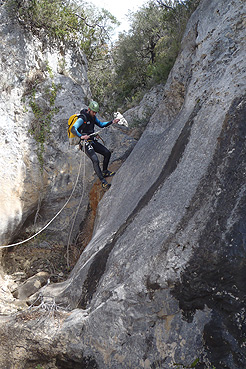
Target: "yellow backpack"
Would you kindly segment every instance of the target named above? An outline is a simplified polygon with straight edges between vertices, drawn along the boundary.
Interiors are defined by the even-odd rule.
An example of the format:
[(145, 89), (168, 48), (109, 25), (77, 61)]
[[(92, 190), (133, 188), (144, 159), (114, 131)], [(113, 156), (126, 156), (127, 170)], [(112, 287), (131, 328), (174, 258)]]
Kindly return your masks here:
[(71, 130), (73, 126), (77, 120), (78, 118), (82, 118), (86, 124), (87, 119), (85, 115), (80, 113), (78, 114), (73, 114), (68, 120), (68, 127), (67, 132), (70, 146), (71, 145), (75, 145), (79, 144), (80, 140), (80, 138), (72, 133)]
[(71, 134), (71, 130), (73, 126), (77, 120), (80, 115), (81, 114), (73, 114), (68, 120), (68, 127), (67, 132), (69, 140), (71, 138), (77, 137), (76, 136), (76, 134), (75, 136), (72, 132)]

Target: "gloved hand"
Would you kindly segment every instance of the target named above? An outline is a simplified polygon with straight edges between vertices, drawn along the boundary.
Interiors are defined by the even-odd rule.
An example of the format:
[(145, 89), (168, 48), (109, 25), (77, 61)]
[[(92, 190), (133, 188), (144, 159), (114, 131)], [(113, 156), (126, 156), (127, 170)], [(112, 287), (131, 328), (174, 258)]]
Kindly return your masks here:
[(90, 136), (85, 134), (86, 135), (82, 135), (80, 139), (83, 140), (87, 140), (91, 137)]

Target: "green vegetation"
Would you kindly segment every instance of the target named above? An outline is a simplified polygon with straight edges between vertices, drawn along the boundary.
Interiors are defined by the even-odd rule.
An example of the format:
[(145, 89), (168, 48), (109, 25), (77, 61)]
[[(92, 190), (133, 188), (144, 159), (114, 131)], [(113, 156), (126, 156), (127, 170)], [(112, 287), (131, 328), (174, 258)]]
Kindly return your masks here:
[(96, 64), (92, 63), (89, 64), (89, 76), (94, 98), (103, 103), (104, 109), (110, 113), (120, 107), (123, 111), (135, 105), (139, 102), (145, 92), (150, 89), (153, 85), (166, 82), (169, 73), (175, 61), (180, 49), (181, 41), (188, 19), (199, 3), (199, 0), (187, 0), (183, 1), (179, 0), (155, 0), (149, 2), (135, 13), (130, 13), (129, 17), (131, 24), (129, 32), (120, 34), (119, 38), (112, 49), (106, 54), (103, 60)]
[(71, 8), (69, 6), (69, 1), (47, 0), (41, 0), (43, 1), (35, 0), (29, 1), (21, 0), (12, 2), (12, 6), (15, 6), (15, 8), (19, 21), (27, 27), (31, 29), (35, 34), (41, 35), (43, 31), (50, 36), (56, 38), (64, 39), (69, 38), (71, 34), (75, 32), (78, 26), (78, 20), (74, 15)]
[(194, 362), (189, 365), (180, 364), (174, 363), (174, 366), (177, 368), (181, 368), (190, 369), (195, 368), (198, 363), (199, 365), (199, 358), (196, 358), (194, 361)]
[(7, 3), (10, 15), (14, 15), (23, 26), (44, 41), (49, 37), (50, 41), (74, 42), (79, 48), (83, 49), (89, 60), (99, 59), (105, 45), (110, 41), (110, 37), (114, 28), (118, 23), (115, 17), (105, 9), (100, 10), (89, 4), (82, 1), (58, 0), (8, 0)]
[[(61, 87), (60, 85), (56, 85), (53, 80), (52, 81), (53, 76), (51, 68), (47, 64), (46, 69), (50, 77), (50, 83), (43, 86), (44, 78), (43, 74), (39, 70), (29, 79), (26, 82), (25, 100), (26, 100), (31, 108), (34, 115), (34, 119), (31, 124), (31, 128), (29, 129), (29, 133), (33, 136), (37, 144), (37, 155), (40, 165), (41, 172), (43, 170), (44, 160), (43, 154), (45, 149), (44, 146), (50, 132), (50, 124), (54, 115), (58, 113), (58, 108), (55, 107), (55, 101), (58, 91)], [(40, 101), (40, 100), (46, 103), (41, 104)], [(40, 96), (37, 99), (37, 93)]]
[[(91, 87), (93, 98), (99, 101), (102, 110), (110, 115), (119, 108), (123, 111), (137, 104), (146, 91), (150, 89), (153, 85), (166, 82), (170, 71), (180, 50), (181, 41), (188, 19), (199, 3), (199, 0), (150, 0), (135, 13), (129, 11), (129, 18), (131, 26), (129, 32), (121, 33), (117, 41), (112, 45), (110, 40), (114, 27), (119, 23), (106, 9), (98, 9), (87, 2), (75, 0), (7, 0), (11, 15), (14, 14), (23, 26), (35, 34), (46, 43), (47, 37), (55, 42), (72, 43), (85, 52), (88, 60), (88, 75)], [(60, 69), (65, 69), (65, 61)]]
[[(199, 363), (200, 363), (199, 358), (196, 358), (192, 363), (187, 365), (175, 363), (173, 364), (175, 368), (182, 369), (191, 369), (196, 368)], [(214, 365), (211, 367), (210, 365), (209, 368), (206, 364), (206, 369), (216, 369)]]

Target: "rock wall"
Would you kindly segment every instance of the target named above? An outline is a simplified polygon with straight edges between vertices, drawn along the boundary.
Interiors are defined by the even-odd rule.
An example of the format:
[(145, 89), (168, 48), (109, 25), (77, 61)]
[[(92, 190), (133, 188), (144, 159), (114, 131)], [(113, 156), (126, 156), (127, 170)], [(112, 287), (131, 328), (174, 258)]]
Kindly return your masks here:
[[(52, 209), (46, 202), (46, 208), (50, 215), (60, 206), (71, 189), (76, 170), (73, 156), (67, 154), (66, 135), (66, 122), (68, 117), (86, 103), (90, 95), (87, 79), (85, 58), (79, 50), (75, 51), (72, 46), (64, 45), (50, 45), (45, 39), (41, 41), (23, 30), (15, 19), (6, 13), (6, 7), (2, 4), (0, 15), (1, 53), (0, 74), (1, 78), (0, 87), (1, 96), (0, 105), (1, 132), (0, 153), (1, 167), (0, 222), (0, 243), (5, 244), (13, 239), (19, 232), (22, 225), (29, 216), (37, 211), (39, 205), (49, 193), (49, 202), (52, 198)], [(44, 150), (42, 154), (42, 164), (37, 156), (38, 142), (30, 133), (31, 129), (41, 123), (35, 117), (30, 105), (31, 100), (42, 110), (43, 114), (48, 114), (51, 109), (45, 95), (49, 89), (51, 93), (57, 87), (55, 106), (57, 113), (53, 114), (51, 123), (51, 133), (44, 144)], [(43, 166), (43, 173), (41, 170), (41, 163)]]
[[(0, 45), (1, 56), (0, 71), (0, 155), (1, 188), (0, 201), (0, 244), (5, 245), (14, 241), (24, 227), (27, 233), (22, 237), (25, 238), (46, 225), (62, 207), (72, 191), (76, 180), (80, 162), (81, 168), (78, 184), (71, 201), (62, 214), (49, 227), (46, 231), (47, 239), (52, 239), (62, 244), (66, 244), (71, 227), (71, 222), (82, 193), (85, 194), (75, 223), (74, 234), (78, 233), (81, 222), (85, 216), (88, 205), (88, 193), (95, 178), (94, 173), (90, 160), (75, 147), (69, 148), (66, 132), (68, 117), (86, 107), (91, 97), (87, 76), (87, 61), (81, 50), (73, 43), (65, 44), (51, 41), (46, 38), (41, 39), (36, 37), (22, 27), (7, 11), (6, 4), (2, 4), (0, 10), (0, 33), (2, 41)], [(107, 133), (102, 135), (107, 145), (111, 144), (110, 148), (115, 149), (121, 139), (126, 143), (119, 151), (112, 156), (112, 160), (116, 160), (124, 156), (127, 150), (131, 150), (135, 143), (134, 139), (126, 137), (122, 132), (110, 127)], [(112, 146), (112, 135), (118, 137)], [(51, 130), (47, 135), (46, 130)]]
[(144, 96), (140, 104), (126, 111), (124, 114), (125, 119), (128, 121), (133, 135), (137, 137), (140, 137), (142, 133), (143, 133), (150, 118), (159, 105), (163, 98), (164, 89), (164, 85), (158, 85), (151, 88)]
[(244, 369), (246, 364), (245, 351), (245, 177), (246, 170), (245, 133), (246, 96), (245, 91), (246, 71), (245, 67), (246, 5), (244, 0), (203, 0), (189, 21), (183, 40), (182, 49), (166, 84), (163, 96), (144, 133), (132, 152), (113, 179), (111, 188), (100, 202), (93, 236), (67, 281), (42, 288), (40, 307), (4, 321), (0, 328), (1, 341), (6, 343), (0, 347), (3, 368), (30, 369), (39, 364), (45, 369), (86, 368), (159, 368), (166, 369), (177, 367)]

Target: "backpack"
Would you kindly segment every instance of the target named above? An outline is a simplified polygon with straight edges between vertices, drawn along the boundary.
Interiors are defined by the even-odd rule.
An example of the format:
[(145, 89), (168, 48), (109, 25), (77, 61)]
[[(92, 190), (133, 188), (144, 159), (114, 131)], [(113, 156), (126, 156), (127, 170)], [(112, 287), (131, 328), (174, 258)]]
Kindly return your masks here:
[(71, 130), (73, 126), (77, 120), (77, 119), (81, 117), (82, 119), (86, 120), (86, 117), (82, 114), (78, 113), (80, 114), (73, 114), (68, 120), (68, 126), (67, 131), (69, 142), (71, 145), (75, 145), (79, 143), (80, 141), (79, 137), (75, 135), (71, 132)]
[(79, 114), (73, 114), (68, 120), (68, 128), (67, 130), (68, 138), (72, 138), (77, 137), (72, 133), (71, 132), (72, 126), (74, 125), (77, 120), (79, 116)]

